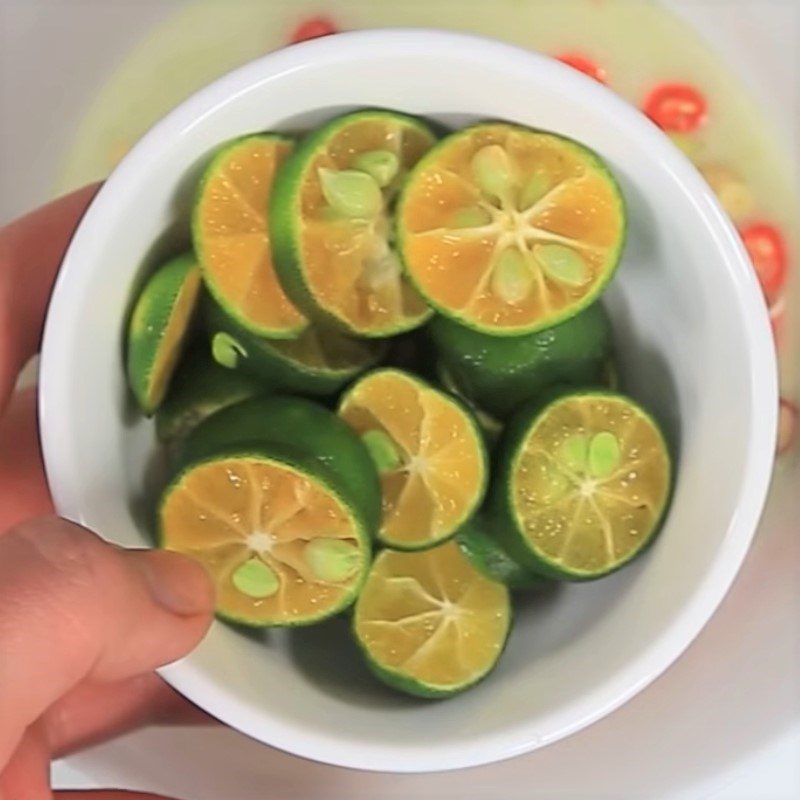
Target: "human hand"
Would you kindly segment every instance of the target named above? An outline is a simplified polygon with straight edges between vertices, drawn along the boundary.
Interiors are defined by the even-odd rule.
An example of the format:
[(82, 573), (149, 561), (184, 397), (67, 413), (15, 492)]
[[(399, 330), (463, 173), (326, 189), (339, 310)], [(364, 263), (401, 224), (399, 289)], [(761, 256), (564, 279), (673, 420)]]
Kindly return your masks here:
[[(98, 187), (88, 187), (0, 230), (0, 800), (38, 800), (53, 797), (49, 785), (49, 760), (145, 723), (200, 720), (204, 716), (165, 685), (151, 670), (185, 654), (199, 642), (210, 624), (213, 601), (211, 585), (201, 567), (176, 554), (159, 551), (126, 551), (106, 543), (79, 526), (51, 517), (52, 505), (46, 486), (38, 443), (34, 391), (13, 392), (18, 371), (37, 350), (46, 307), (61, 257), (76, 225)], [(153, 800), (150, 796), (116, 792), (56, 792), (61, 800)]]

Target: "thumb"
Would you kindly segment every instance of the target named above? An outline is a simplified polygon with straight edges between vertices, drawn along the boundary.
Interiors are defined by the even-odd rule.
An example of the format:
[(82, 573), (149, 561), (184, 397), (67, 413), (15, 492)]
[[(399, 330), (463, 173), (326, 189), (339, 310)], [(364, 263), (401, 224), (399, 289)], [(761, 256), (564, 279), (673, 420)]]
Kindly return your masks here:
[(0, 537), (0, 718), (0, 765), (6, 762), (25, 729), (61, 696), (86, 678), (100, 682), (119, 680), (146, 672), (183, 656), (198, 643), (210, 625), (213, 603), (211, 583), (201, 567), (189, 559), (164, 551), (126, 551), (106, 543), (81, 527), (55, 517), (24, 523)]

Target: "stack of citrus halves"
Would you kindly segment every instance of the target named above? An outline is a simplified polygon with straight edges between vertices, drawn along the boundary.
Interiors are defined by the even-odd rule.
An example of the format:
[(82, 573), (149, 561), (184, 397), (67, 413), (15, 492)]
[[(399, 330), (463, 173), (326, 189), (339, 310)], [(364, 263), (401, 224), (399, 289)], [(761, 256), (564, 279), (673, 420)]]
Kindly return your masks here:
[(159, 544), (201, 560), (216, 582), (219, 616), (249, 626), (305, 625), (330, 617), (354, 603), (353, 632), (374, 672), (392, 686), (421, 696), (446, 696), (476, 683), (494, 667), (508, 635), (511, 610), (509, 591), (601, 577), (628, 562), (652, 540), (667, 506), (672, 468), (663, 436), (651, 416), (632, 400), (608, 388), (614, 381), (609, 318), (597, 300), (620, 260), (625, 233), (625, 209), (615, 180), (596, 154), (564, 137), (503, 123), (480, 124), (443, 137), (420, 118), (371, 109), (337, 118), (297, 142), (276, 133), (249, 136), (225, 145), (213, 156), (198, 187), (191, 225), (195, 253), (171, 260), (148, 280), (132, 312), (128, 340), (128, 380), (143, 412), (156, 415), (157, 434), (174, 454), (175, 470), (157, 508)]

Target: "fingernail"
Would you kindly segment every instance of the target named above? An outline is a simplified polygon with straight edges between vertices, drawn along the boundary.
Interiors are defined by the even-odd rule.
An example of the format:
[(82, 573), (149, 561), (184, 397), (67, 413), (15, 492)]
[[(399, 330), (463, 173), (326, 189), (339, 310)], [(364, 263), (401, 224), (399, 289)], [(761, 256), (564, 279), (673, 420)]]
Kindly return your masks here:
[(168, 612), (182, 616), (190, 616), (213, 611), (214, 604), (213, 587), (207, 573), (199, 563), (179, 554), (161, 550), (129, 551), (129, 556), (143, 575), (149, 591), (154, 601)]

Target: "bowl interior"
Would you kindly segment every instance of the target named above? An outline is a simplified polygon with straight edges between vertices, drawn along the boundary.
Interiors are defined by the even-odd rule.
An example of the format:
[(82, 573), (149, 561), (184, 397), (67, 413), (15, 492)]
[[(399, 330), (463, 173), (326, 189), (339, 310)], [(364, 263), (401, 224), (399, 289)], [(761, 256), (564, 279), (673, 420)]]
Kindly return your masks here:
[(146, 136), (110, 179), (76, 236), (63, 268), (48, 321), (42, 372), (42, 428), (49, 479), (60, 511), (126, 546), (150, 544), (144, 502), (157, 458), (152, 425), (137, 418), (127, 397), (122, 366), (123, 325), (134, 288), (154, 261), (187, 241), (186, 218), (195, 179), (213, 148), (228, 138), (262, 129), (297, 130), (356, 106), (386, 106), (430, 116), (452, 127), (483, 118), (503, 118), (573, 136), (601, 153), (620, 179), (629, 207), (629, 238), (622, 266), (608, 294), (627, 389), (657, 412), (673, 439), (680, 460), (672, 510), (659, 541), (638, 563), (597, 584), (569, 586), (539, 597), (521, 598), (510, 643), (495, 673), (478, 688), (445, 703), (416, 702), (385, 691), (368, 676), (350, 641), (345, 618), (303, 631), (244, 634), (217, 622), (197, 652), (164, 672), (176, 687), (221, 719), (268, 743), (316, 759), (363, 768), (407, 770), (441, 769), (496, 760), (553, 741), (607, 713), (657, 676), (688, 644), (718, 603), (741, 562), (763, 502), (771, 459), (775, 398), (772, 351), (755, 284), (734, 235), (692, 168), (654, 127), (609, 92), (556, 63), (501, 45), (468, 37), (429, 32), (398, 31), (351, 34), (284, 50), (239, 70), (191, 99)]

